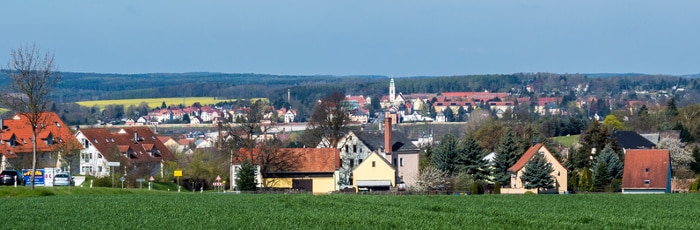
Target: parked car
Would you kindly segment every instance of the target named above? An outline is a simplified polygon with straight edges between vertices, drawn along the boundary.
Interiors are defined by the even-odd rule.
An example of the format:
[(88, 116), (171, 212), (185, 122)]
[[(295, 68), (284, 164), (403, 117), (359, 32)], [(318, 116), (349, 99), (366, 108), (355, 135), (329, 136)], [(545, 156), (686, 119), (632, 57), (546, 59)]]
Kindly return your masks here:
[(24, 185), (23, 180), (24, 179), (22, 174), (18, 171), (14, 170), (4, 170), (0, 175), (0, 184), (5, 185), (14, 185), (16, 180), (17, 181), (17, 185)]
[(67, 173), (57, 173), (59, 174), (55, 174), (53, 180), (53, 185), (56, 186), (67, 186), (72, 185), (73, 181), (71, 175)]

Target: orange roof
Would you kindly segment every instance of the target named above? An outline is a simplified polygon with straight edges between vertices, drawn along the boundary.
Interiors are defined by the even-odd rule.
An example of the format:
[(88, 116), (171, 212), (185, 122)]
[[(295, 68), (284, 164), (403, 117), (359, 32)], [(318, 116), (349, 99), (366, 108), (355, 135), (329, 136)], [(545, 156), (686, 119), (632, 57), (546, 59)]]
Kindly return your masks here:
[[(73, 135), (69, 127), (53, 112), (43, 112), (39, 113), (40, 123), (37, 128), (38, 132), (37, 137), (38, 139), (36, 147), (38, 152), (50, 152), (62, 147), (69, 145), (76, 149), (82, 149), (81, 145)], [(4, 119), (2, 128), (0, 132), (0, 153), (9, 158), (17, 158), (16, 154), (24, 154), (33, 152), (32, 141), (32, 129), (28, 119), (24, 115), (16, 114), (10, 119)]]
[[(513, 172), (517, 172), (521, 170), (534, 155), (534, 154), (538, 153), (540, 149), (545, 148), (546, 150), (546, 148), (543, 143), (538, 143), (529, 148), (514, 165), (509, 168), (508, 171)], [(553, 161), (555, 162), (549, 162), (551, 163), (555, 163), (559, 165), (563, 168), (565, 168), (561, 163), (556, 160)]]
[[(304, 172), (308, 173), (319, 172), (333, 172), (340, 167), (340, 159), (339, 150), (334, 148), (280, 148), (276, 149), (270, 149), (269, 151), (271, 157), (290, 157), (296, 164), (293, 169), (285, 172)], [(234, 158), (232, 163), (236, 164), (240, 164), (245, 158), (249, 158), (250, 150), (242, 147), (239, 151), (238, 157)], [(261, 153), (263, 150), (254, 147), (252, 155), (254, 161), (260, 161), (263, 157)], [(280, 174), (284, 172), (276, 172)]]
[(622, 186), (623, 188), (660, 189), (667, 189), (670, 184), (670, 154), (668, 149), (628, 149), (625, 154)]

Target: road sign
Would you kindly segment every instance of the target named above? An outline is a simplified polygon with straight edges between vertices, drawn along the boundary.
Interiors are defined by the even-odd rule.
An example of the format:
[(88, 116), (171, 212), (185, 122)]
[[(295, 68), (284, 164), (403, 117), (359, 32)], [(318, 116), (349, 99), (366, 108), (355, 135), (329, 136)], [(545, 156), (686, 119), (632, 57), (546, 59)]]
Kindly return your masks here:
[(182, 175), (182, 170), (175, 170), (174, 172), (174, 176), (179, 177), (183, 176)]
[(216, 179), (216, 181), (221, 181), (221, 177), (219, 176), (217, 176)]
[(154, 177), (152, 176), (150, 176), (149, 181), (153, 182), (154, 181)]
[(137, 178), (136, 181), (137, 182), (141, 182), (139, 183), (145, 182), (145, 179), (141, 178)]
[(124, 182), (126, 179), (123, 175), (120, 179), (121, 182)]
[(108, 166), (112, 167), (113, 166), (120, 166), (120, 162), (108, 162)]

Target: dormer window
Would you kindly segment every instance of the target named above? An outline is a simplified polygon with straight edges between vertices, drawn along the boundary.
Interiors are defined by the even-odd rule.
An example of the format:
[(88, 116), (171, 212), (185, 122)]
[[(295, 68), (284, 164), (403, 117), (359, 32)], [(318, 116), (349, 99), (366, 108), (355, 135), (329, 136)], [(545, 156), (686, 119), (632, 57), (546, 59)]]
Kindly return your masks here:
[(55, 124), (59, 129), (61, 126), (59, 122), (55, 122)]
[(644, 184), (647, 185), (651, 184), (650, 183), (650, 180), (644, 180)]

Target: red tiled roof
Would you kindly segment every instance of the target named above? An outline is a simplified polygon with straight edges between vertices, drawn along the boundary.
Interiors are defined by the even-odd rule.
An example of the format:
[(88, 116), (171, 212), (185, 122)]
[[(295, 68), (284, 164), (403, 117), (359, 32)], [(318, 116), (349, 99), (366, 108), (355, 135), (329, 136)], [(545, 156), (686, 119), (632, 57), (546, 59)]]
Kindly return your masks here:
[[(109, 161), (118, 161), (117, 157), (123, 156), (125, 152), (132, 151), (134, 158), (129, 160), (133, 162), (153, 162), (163, 160), (175, 160), (174, 156), (170, 151), (155, 135), (148, 127), (130, 127), (123, 128), (118, 132), (112, 133), (108, 130), (99, 128), (79, 130), (94, 147)], [(160, 157), (148, 154), (154, 150), (160, 151)], [(134, 140), (135, 132), (138, 139)], [(115, 155), (115, 150), (120, 152)]]
[[(69, 127), (65, 125), (61, 119), (54, 112), (43, 112), (39, 113), (40, 119), (40, 125), (38, 125), (37, 146), (37, 152), (50, 152), (62, 147), (66, 146), (77, 149), (81, 149), (81, 145), (73, 135)], [(4, 119), (2, 129), (0, 132), (0, 153), (4, 155), (8, 158), (17, 158), (16, 154), (25, 154), (33, 152), (33, 147), (31, 143), (32, 137), (32, 129), (28, 119), (24, 116), (17, 114), (10, 119)], [(14, 135), (15, 141), (15, 146), (11, 145), (10, 141)], [(53, 143), (49, 144), (49, 137), (53, 137)]]
[[(668, 149), (628, 149), (625, 154), (622, 188), (662, 189), (667, 189), (669, 185), (670, 154)], [(648, 180), (649, 184), (645, 184), (645, 180)]]
[[(271, 151), (277, 151), (278, 154), (284, 154), (288, 156), (292, 156), (299, 164), (290, 172), (305, 172), (309, 173), (314, 172), (333, 172), (340, 167), (340, 160), (339, 150), (334, 148), (281, 148), (270, 150)], [(232, 163), (239, 164), (245, 159), (250, 157), (250, 150), (242, 147), (239, 151), (238, 157), (234, 158)], [(254, 148), (252, 154), (253, 159), (259, 159), (262, 150), (259, 148)]]
[(165, 136), (157, 136), (158, 139), (163, 143), (165, 143), (171, 139), (171, 137)]
[(514, 165), (509, 168), (508, 171), (512, 172), (516, 172), (522, 169), (525, 165), (534, 155), (536, 153), (540, 150), (539, 149), (543, 147), (543, 144), (539, 143), (529, 148)]
[[(538, 153), (540, 149), (545, 148), (546, 150), (546, 148), (542, 143), (538, 143), (528, 149), (515, 164), (508, 169), (508, 171), (513, 172), (517, 172), (521, 170), (534, 155), (534, 154)], [(549, 162), (554, 164), (558, 164), (563, 168), (565, 168), (561, 163), (556, 160), (553, 161), (555, 162)]]

